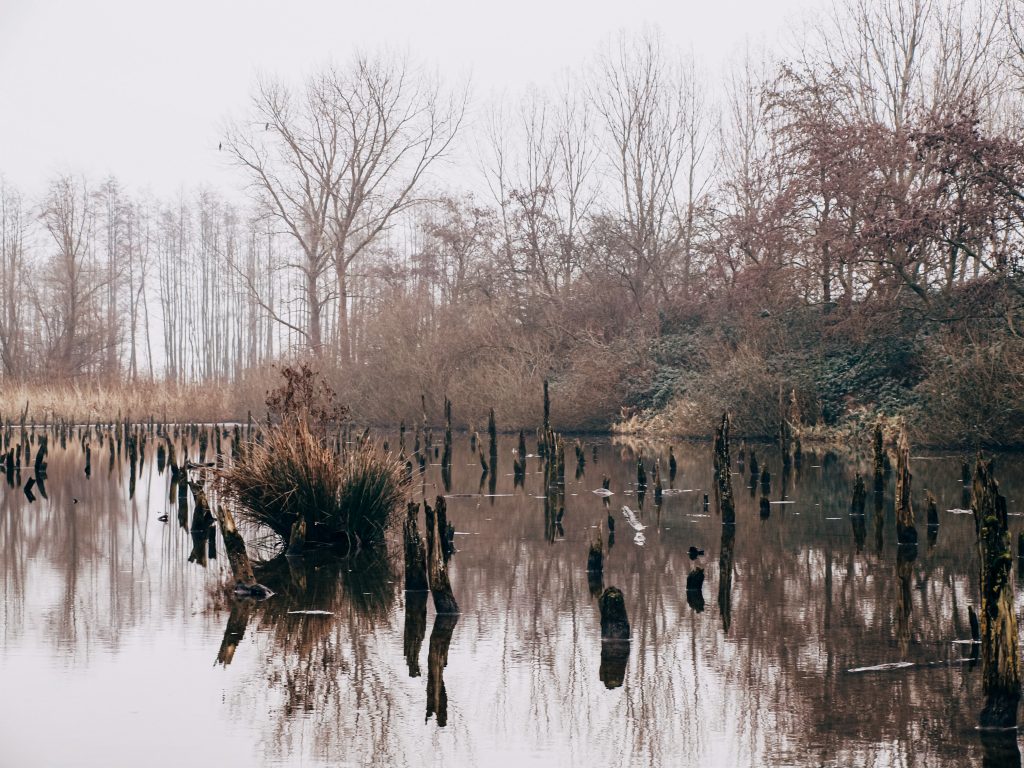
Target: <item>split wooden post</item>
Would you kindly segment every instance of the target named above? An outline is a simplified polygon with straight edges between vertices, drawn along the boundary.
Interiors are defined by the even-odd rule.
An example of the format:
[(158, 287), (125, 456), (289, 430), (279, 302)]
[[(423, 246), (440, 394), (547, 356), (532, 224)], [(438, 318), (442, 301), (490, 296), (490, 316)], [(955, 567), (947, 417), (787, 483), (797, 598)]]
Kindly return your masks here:
[(441, 527), (441, 521), (445, 516), (445, 501), (443, 496), (437, 496), (435, 503), (436, 510), (424, 503), (427, 530), (427, 560), (429, 584), (433, 597), (436, 613), (441, 614), (459, 614), (459, 608), (452, 591), (443, 554), (443, 539), (445, 532)]

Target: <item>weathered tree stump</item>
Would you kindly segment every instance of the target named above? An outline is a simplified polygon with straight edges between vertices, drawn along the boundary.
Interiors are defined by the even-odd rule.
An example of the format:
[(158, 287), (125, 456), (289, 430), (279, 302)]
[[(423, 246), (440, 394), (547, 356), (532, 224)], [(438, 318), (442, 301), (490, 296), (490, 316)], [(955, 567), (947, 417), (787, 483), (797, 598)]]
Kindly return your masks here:
[(405, 591), (410, 592), (428, 592), (427, 563), (427, 555), (423, 541), (418, 532), (417, 519), (419, 508), (418, 504), (410, 501), (407, 506), (407, 515), (403, 525), (405, 576)]
[(427, 531), (427, 561), (429, 586), (434, 600), (435, 611), (439, 614), (459, 614), (459, 609), (451, 587), (443, 554), (443, 541), (444, 531), (441, 527), (441, 521), (445, 516), (446, 503), (442, 496), (437, 496), (435, 503), (436, 511), (424, 502)]
[(1020, 692), (1020, 682), (1017, 621), (1015, 613), (1013, 585), (1010, 575), (1012, 560), (1009, 541), (1006, 500), (998, 491), (998, 485), (993, 476), (991, 462), (983, 462), (979, 456), (974, 472), (972, 508), (978, 533), (980, 563), (981, 605), (980, 626), (983, 686), (987, 699), (980, 717), (981, 727), (1016, 727)]
[(256, 582), (251, 563), (248, 556), (244, 540), (238, 531), (232, 513), (225, 505), (217, 505), (217, 520), (219, 524), (225, 549), (235, 582), (234, 590), (236, 595), (253, 597), (259, 599), (269, 597), (272, 593), (268, 588)]
[(599, 600), (599, 604), (601, 627), (602, 640), (630, 640), (630, 626), (627, 615), (623, 593), (616, 587), (612, 586), (605, 589)]
[(905, 427), (901, 427), (895, 446), (896, 460), (896, 516), (897, 542), (902, 545), (916, 545), (918, 540), (911, 494), (911, 485), (912, 475), (909, 468), (910, 452), (909, 441)]
[(285, 554), (290, 557), (296, 557), (301, 556), (305, 548), (306, 534), (307, 531), (306, 522), (303, 516), (298, 515), (291, 528), (288, 546)]
[(733, 495), (731, 479), (731, 461), (729, 449), (729, 433), (730, 419), (728, 413), (723, 413), (720, 426), (716, 428), (714, 446), (714, 467), (717, 481), (719, 509), (724, 524), (731, 525), (735, 523), (735, 505)]

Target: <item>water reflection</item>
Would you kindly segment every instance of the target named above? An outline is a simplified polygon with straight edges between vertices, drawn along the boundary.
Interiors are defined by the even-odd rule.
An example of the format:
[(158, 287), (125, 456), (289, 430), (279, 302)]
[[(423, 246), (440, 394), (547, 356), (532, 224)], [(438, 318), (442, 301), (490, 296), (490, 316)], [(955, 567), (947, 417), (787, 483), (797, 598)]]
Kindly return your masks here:
[[(403, 593), (394, 558), (266, 557), (257, 578), (277, 593), (264, 603), (226, 600), (216, 587), (227, 573), (210, 528), (198, 525), (186, 486), (159, 472), (164, 441), (147, 440), (136, 469), (113, 440), (50, 442), (45, 496), (30, 503), (22, 491), (32, 465), (4, 467), (11, 482), (0, 511), (0, 570), (3, 595), (0, 670), (11, 689), (27, 692), (0, 704), (5, 753), (17, 765), (78, 764), (77, 754), (102, 754), (111, 717), (119, 726), (126, 760), (167, 766), (188, 758), (186, 747), (154, 748), (156, 728), (194, 727), (211, 754), (247, 755), (250, 764), (417, 764), (425, 748), (447, 765), (543, 763), (569, 765), (1018, 765), (1015, 738), (973, 730), (981, 699), (979, 666), (959, 661), (975, 654), (963, 616), (978, 590), (973, 519), (951, 510), (965, 508), (958, 457), (914, 459), (915, 487), (929, 488), (937, 497), (937, 533), (912, 552), (896, 546), (890, 477), (866, 514), (846, 519), (855, 472), (871, 477), (869, 457), (804, 453), (802, 463), (769, 483), (770, 515), (761, 517), (761, 471), (737, 501), (737, 524), (727, 527), (702, 501), (714, 489), (708, 445), (644, 445), (647, 466), (670, 467), (662, 503), (640, 507), (635, 477), (640, 447), (580, 440), (575, 471), (551, 487), (537, 458), (499, 461), (479, 497), (480, 467), (465, 435), (455, 435), (448, 512), (457, 528), (451, 575), (461, 617), (434, 617), (425, 593)], [(646, 542), (608, 536), (603, 577), (584, 579), (588, 544), (624, 504), (637, 509)], [(596, 600), (608, 583), (622, 587), (633, 631), (625, 653), (599, 640)], [(1021, 531), (1017, 494), (1024, 492), (1020, 460), (1010, 455), (999, 463), (999, 480), (1010, 502), (1011, 536)], [(77, 753), (63, 750), (43, 729), (56, 718), (75, 726)], [(771, 446), (748, 451), (747, 469), (785, 466)], [(706, 588), (686, 589), (701, 560), (687, 555), (693, 545), (707, 549)], [(439, 465), (425, 463), (420, 487), (431, 496), (446, 484)], [(918, 666), (871, 675), (850, 675), (845, 670), (900, 661)], [(88, 680), (89, 708), (70, 704), (78, 680)], [(517, 438), (499, 438), (499, 455), (513, 455)], [(595, 495), (605, 474), (614, 497)], [(161, 696), (138, 697), (139, 680)], [(68, 696), (36, 695), (35, 691), (69, 691)], [(122, 685), (117, 670), (135, 670)]]

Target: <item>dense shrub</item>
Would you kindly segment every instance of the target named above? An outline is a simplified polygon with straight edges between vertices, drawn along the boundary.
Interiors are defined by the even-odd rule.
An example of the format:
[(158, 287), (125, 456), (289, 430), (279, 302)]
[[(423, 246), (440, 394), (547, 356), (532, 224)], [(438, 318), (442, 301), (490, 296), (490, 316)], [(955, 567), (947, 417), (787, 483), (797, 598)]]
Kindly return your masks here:
[(368, 443), (337, 452), (326, 439), (313, 434), (304, 421), (289, 421), (281, 425), (269, 427), (262, 441), (248, 447), (234, 463), (219, 473), (219, 487), (228, 499), (236, 504), (240, 517), (268, 527), (287, 542), (293, 524), (300, 516), (306, 520), (308, 543), (337, 546), (373, 547), (383, 545), (385, 533), (394, 522), (397, 511), (405, 497), (406, 483), (403, 467), (396, 459)]

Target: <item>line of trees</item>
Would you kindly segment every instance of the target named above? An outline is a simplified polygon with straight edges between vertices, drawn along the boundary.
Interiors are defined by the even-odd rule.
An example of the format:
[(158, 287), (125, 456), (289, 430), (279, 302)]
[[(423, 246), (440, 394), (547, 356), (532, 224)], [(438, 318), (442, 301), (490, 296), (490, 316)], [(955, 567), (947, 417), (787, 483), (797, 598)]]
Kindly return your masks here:
[[(1024, 29), (1016, 0), (849, 0), (809, 23), (799, 45), (777, 57), (747, 51), (715, 86), (654, 32), (616, 37), (588, 64), (552, 88), (532, 90), (469, 119), (467, 93), (445, 86), (405, 58), (359, 55), (345, 66), (321, 69), (298, 88), (268, 80), (258, 83), (248, 115), (228, 129), (222, 146), (247, 186), (249, 204), (233, 205), (208, 190), (170, 202), (129, 195), (112, 178), (96, 186), (69, 176), (54, 180), (41, 200), (27, 202), (7, 186), (0, 193), (0, 356), (5, 377), (161, 378), (179, 381), (231, 381), (280, 357), (311, 356), (338, 376), (350, 401), (384, 386), (409, 389), (409, 400), (372, 414), (385, 418), (416, 410), (420, 392), (495, 392), (522, 392), (552, 374), (605, 420), (625, 401), (647, 406), (687, 392), (679, 377), (713, 367), (715, 347), (769, 369), (802, 343), (853, 343), (897, 326), (903, 337), (975, 345), (1018, 338), (1024, 283), (1020, 275), (1024, 193)], [(773, 387), (787, 376), (774, 369)]]

